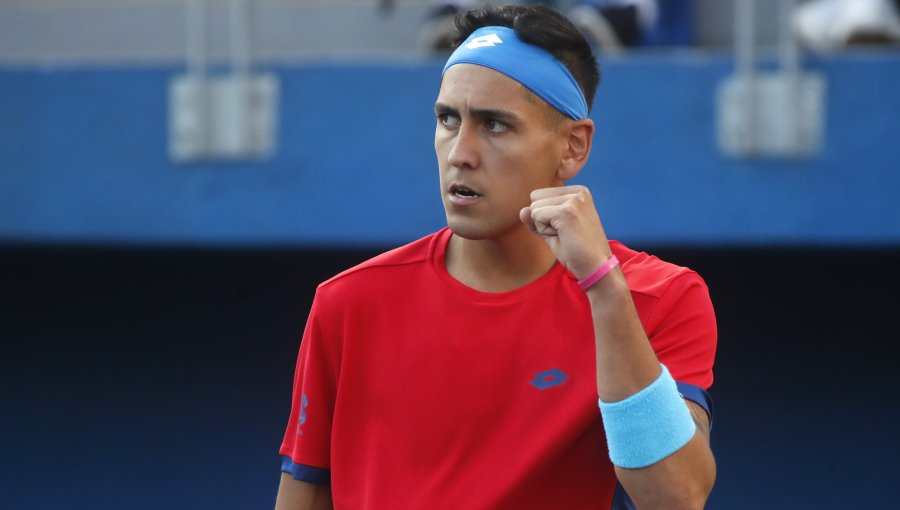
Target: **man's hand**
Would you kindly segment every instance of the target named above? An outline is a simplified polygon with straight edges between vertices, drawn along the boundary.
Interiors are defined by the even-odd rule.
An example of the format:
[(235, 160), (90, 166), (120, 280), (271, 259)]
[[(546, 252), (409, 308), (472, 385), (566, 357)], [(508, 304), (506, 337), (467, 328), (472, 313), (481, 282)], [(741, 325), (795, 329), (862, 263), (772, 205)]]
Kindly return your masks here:
[(531, 193), (531, 205), (520, 210), (520, 220), (546, 242), (558, 260), (578, 279), (583, 279), (588, 276), (612, 256), (606, 236), (589, 190), (585, 186), (576, 185), (570, 186), (538, 189)]

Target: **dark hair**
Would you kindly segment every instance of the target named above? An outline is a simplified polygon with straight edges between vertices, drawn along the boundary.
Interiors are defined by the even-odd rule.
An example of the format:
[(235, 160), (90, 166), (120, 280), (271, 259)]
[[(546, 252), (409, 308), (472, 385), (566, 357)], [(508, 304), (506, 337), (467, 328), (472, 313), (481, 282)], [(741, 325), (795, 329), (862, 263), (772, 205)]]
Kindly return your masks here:
[(546, 50), (567, 67), (581, 88), (590, 110), (600, 79), (600, 70), (596, 59), (588, 42), (575, 26), (564, 16), (552, 9), (542, 6), (486, 6), (459, 13), (455, 19), (456, 33), (452, 39), (452, 47), (458, 47), (473, 31), (486, 26), (502, 26), (514, 29), (518, 37), (525, 42), (538, 46)]

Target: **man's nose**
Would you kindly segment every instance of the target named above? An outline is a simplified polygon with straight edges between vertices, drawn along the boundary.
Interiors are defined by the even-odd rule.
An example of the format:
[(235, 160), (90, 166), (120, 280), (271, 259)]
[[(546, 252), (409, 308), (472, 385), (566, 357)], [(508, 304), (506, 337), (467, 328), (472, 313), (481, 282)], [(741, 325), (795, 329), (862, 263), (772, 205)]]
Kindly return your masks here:
[(473, 169), (478, 167), (479, 159), (479, 140), (477, 130), (469, 123), (463, 122), (459, 128), (448, 156), (448, 161), (451, 166), (458, 168), (468, 168)]

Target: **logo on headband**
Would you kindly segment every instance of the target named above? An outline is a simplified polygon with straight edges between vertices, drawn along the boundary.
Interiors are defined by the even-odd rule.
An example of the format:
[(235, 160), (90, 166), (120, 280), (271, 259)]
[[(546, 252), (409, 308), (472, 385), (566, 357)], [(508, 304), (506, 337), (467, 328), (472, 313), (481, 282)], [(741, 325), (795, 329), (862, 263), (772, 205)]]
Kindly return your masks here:
[(480, 36), (473, 39), (467, 44), (466, 43), (466, 48), (470, 49), (474, 49), (482, 47), (492, 47), (498, 44), (503, 44), (503, 42), (497, 34), (487, 34), (489, 35)]

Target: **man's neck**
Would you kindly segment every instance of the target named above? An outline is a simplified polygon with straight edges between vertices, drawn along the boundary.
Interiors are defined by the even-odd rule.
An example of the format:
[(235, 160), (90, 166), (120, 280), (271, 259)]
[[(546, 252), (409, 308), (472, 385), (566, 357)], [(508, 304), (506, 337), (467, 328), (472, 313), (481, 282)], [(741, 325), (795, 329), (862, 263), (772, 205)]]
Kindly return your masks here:
[(485, 240), (472, 240), (453, 235), (449, 241), (445, 257), (448, 273), (462, 283), (474, 289), (484, 292), (501, 292), (513, 290), (528, 284), (545, 274), (556, 263), (556, 258), (545, 243), (537, 236), (523, 227), (497, 238)]

